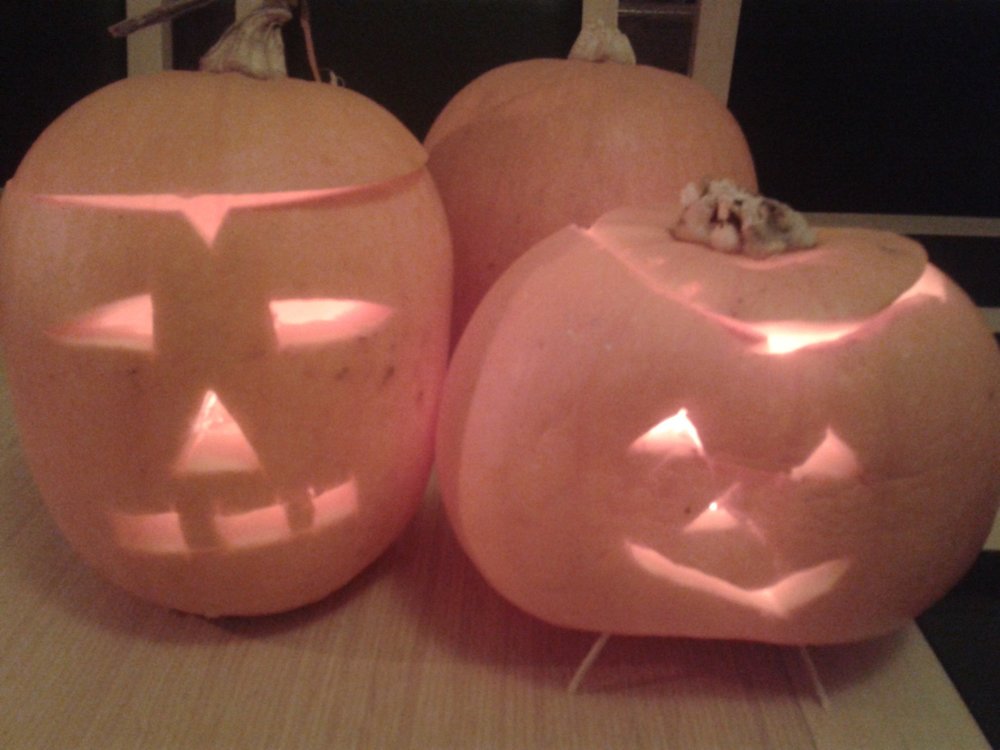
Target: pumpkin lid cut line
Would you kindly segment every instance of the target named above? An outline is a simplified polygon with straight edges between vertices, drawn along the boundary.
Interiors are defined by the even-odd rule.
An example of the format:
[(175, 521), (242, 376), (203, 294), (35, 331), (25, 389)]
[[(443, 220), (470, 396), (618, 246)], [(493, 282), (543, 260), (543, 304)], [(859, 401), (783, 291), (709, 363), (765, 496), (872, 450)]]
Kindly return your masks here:
[(313, 204), (325, 201), (358, 196), (369, 191), (387, 188), (412, 179), (422, 172), (423, 167), (412, 172), (381, 182), (316, 189), (252, 193), (208, 193), (189, 195), (147, 193), (141, 194), (47, 194), (38, 196), (39, 200), (59, 205), (87, 207), (102, 210), (172, 214), (180, 214), (192, 227), (208, 248), (212, 248), (225, 222), (232, 211), (269, 209)]

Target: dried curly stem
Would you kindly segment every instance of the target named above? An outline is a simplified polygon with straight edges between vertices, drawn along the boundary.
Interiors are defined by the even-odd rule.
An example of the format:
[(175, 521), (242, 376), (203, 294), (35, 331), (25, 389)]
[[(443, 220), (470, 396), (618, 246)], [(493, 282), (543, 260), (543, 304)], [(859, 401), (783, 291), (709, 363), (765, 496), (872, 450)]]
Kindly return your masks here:
[(813, 247), (816, 243), (815, 234), (803, 216), (785, 204), (738, 187), (732, 181), (723, 179), (687, 185), (682, 192), (681, 199), (683, 209), (678, 221), (671, 231), (675, 238), (704, 245), (720, 252), (760, 258), (784, 252)]
[(636, 64), (636, 56), (626, 35), (618, 29), (618, 0), (583, 0), (582, 27), (568, 57), (594, 62), (611, 61), (626, 64)]

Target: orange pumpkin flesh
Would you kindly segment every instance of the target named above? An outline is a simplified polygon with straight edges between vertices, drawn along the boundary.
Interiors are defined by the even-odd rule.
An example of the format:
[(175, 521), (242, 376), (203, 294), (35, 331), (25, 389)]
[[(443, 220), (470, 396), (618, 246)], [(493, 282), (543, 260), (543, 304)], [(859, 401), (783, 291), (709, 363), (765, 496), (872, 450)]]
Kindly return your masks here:
[(169, 73), (115, 83), (75, 105), (40, 137), (7, 187), (0, 216), (2, 332), (11, 393), (25, 453), (44, 499), (62, 530), (81, 555), (114, 581), (147, 600), (208, 615), (271, 613), (315, 601), (351, 579), (397, 537), (419, 503), (431, 463), (433, 422), (446, 354), (451, 268), (446, 220), (420, 146), (392, 116), (361, 96), (339, 88), (289, 80), (260, 82), (234, 74)]
[(533, 244), (568, 223), (589, 224), (606, 211), (620, 205), (657, 205), (667, 196), (678, 195), (686, 183), (715, 175), (728, 175), (743, 185), (756, 186), (755, 175), (747, 144), (734, 118), (705, 90), (684, 76), (650, 67), (574, 60), (540, 59), (511, 63), (486, 73), (458, 93), (440, 114), (424, 141), (430, 155), (429, 166), (444, 200), (452, 233), (456, 262), (453, 337), (455, 341), (488, 288), (517, 257)]
[(459, 538), (475, 564), (500, 593), (528, 612), (557, 625), (615, 633), (748, 639), (784, 643), (826, 643), (861, 639), (894, 629), (942, 595), (970, 565), (988, 533), (1000, 495), (1000, 356), (977, 311), (961, 290), (930, 265), (920, 245), (892, 234), (860, 230), (819, 230), (819, 247), (761, 261), (720, 254), (670, 238), (668, 213), (624, 209), (605, 216), (589, 229), (567, 228), (543, 241), (514, 264), (482, 302), (452, 359), (439, 423), (437, 460), (445, 506)]

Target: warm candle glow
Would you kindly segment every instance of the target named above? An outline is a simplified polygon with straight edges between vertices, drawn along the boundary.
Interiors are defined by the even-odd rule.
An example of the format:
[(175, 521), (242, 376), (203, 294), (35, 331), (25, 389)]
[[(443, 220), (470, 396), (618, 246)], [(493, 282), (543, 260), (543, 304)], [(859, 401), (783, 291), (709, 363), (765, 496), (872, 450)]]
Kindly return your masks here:
[(323, 189), (239, 194), (223, 193), (214, 194), (210, 193), (188, 196), (172, 194), (112, 194), (90, 195), (56, 194), (41, 196), (42, 200), (59, 204), (83, 206), (99, 209), (137, 212), (179, 214), (188, 222), (209, 248), (213, 246), (220, 231), (231, 211), (245, 209), (278, 207), (312, 202), (357, 192), (371, 186), (359, 185)]
[(758, 611), (763, 614), (775, 617), (787, 617), (797, 609), (828, 593), (837, 583), (849, 567), (848, 561), (843, 559), (830, 560), (809, 568), (792, 573), (781, 578), (773, 584), (758, 589), (745, 589), (731, 582), (698, 569), (679, 564), (651, 548), (631, 542), (626, 542), (626, 550), (637, 565), (649, 573), (672, 584)]
[(270, 307), (279, 348), (283, 349), (329, 343), (357, 338), (370, 334), (382, 326), (393, 314), (392, 308), (375, 303), (349, 299), (289, 299), (272, 301)]
[(247, 440), (242, 430), (214, 391), (208, 391), (204, 396), (197, 415), (193, 423), (186, 443), (175, 465), (175, 471), (178, 475), (209, 474), (232, 472), (254, 472), (260, 467), (256, 453)]
[(791, 353), (807, 347), (837, 341), (855, 332), (864, 325), (864, 321), (833, 324), (789, 322), (743, 324), (764, 339), (762, 343), (754, 347), (754, 351), (772, 355), (781, 355)]
[(799, 481), (810, 478), (823, 479), (848, 479), (857, 476), (861, 468), (855, 453), (832, 429), (828, 427), (821, 442), (803, 463), (793, 468), (790, 473), (791, 479)]
[(744, 524), (726, 508), (727, 504), (740, 489), (740, 484), (734, 484), (726, 490), (723, 494), (713, 501), (697, 516), (688, 524), (684, 528), (684, 533), (717, 532), (733, 530)]
[(690, 419), (686, 408), (681, 408), (678, 412), (662, 420), (633, 442), (630, 451), (644, 453), (675, 454), (695, 453), (703, 456), (704, 450), (700, 437), (696, 428)]
[[(237, 550), (259, 547), (282, 542), (300, 532), (316, 533), (358, 515), (357, 483), (353, 479), (321, 492), (309, 491), (313, 520), (307, 529), (298, 529), (291, 523), (289, 505), (278, 496), (273, 505), (238, 514), (220, 514), (211, 518), (211, 537), (217, 539), (220, 547)], [(111, 520), (119, 543), (126, 549), (149, 554), (187, 554), (193, 547), (185, 537), (180, 513), (171, 511), (151, 514), (114, 514)]]
[(146, 294), (131, 297), (101, 306), (50, 331), (51, 338), (68, 345), (119, 349), (141, 352), (152, 352), (154, 347), (153, 306), (151, 296)]

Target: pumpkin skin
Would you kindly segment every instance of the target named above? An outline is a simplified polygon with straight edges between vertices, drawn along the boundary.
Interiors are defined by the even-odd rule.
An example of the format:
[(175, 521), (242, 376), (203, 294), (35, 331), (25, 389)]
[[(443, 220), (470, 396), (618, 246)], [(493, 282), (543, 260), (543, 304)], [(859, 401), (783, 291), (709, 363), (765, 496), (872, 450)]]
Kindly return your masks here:
[(621, 205), (662, 205), (664, 196), (679, 196), (684, 185), (707, 177), (727, 176), (748, 187), (757, 187), (749, 146), (734, 118), (709, 92), (685, 76), (652, 67), (570, 59), (535, 59), (508, 64), (487, 72), (467, 85), (442, 110), (425, 138), (431, 171), (447, 209), (455, 253), (454, 344), (489, 287), (524, 250), (569, 223), (588, 225), (606, 211)]
[(360, 95), (336, 87), (290, 80), (258, 82), (239, 75), (173, 72), (118, 82), (79, 102), (50, 126), (29, 151), (5, 192), (0, 219), (2, 332), (9, 382), (23, 449), (44, 501), (68, 540), (84, 559), (127, 590), (158, 604), (205, 615), (262, 615), (322, 599), (372, 562), (400, 534), (422, 497), (432, 460), (433, 425), (447, 355), (451, 265), (446, 219), (418, 142), (387, 112)]
[[(792, 644), (854, 641), (893, 630), (941, 596), (971, 564), (987, 536), (1000, 496), (1000, 354), (980, 315), (962, 291), (930, 264), (918, 243), (889, 233), (864, 230), (818, 230), (819, 247), (762, 260), (723, 255), (670, 237), (675, 216), (622, 208), (587, 229), (568, 227), (534, 247), (513, 265), (483, 300), (452, 358), (438, 427), (437, 464), (445, 507), (458, 538), (485, 578), (513, 604), (555, 625), (612, 633), (742, 639)], [(793, 320), (800, 339), (773, 323)]]

